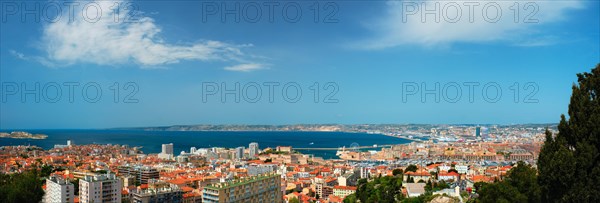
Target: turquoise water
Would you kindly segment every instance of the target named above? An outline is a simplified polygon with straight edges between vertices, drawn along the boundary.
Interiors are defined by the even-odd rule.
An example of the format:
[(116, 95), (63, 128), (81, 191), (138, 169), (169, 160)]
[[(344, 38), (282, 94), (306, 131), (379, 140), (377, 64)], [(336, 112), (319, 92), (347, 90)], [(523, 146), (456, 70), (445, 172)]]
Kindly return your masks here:
[[(35, 134), (39, 133), (48, 135), (48, 138), (43, 140), (23, 139), (0, 138), (0, 146), (17, 145), (34, 145), (39, 146), (45, 149), (50, 149), (56, 144), (66, 144), (67, 139), (71, 139), (76, 144), (126, 144), (130, 146), (142, 146), (143, 153), (160, 153), (162, 143), (173, 143), (175, 153), (178, 154), (182, 151), (189, 152), (191, 147), (201, 148), (218, 147), (223, 147), (232, 148), (242, 146), (247, 147), (250, 142), (258, 142), (261, 149), (268, 147), (285, 146), (292, 146), (298, 148), (305, 148), (309, 147), (316, 148), (348, 147), (355, 142), (362, 146), (371, 146), (375, 144), (381, 145), (388, 144), (402, 144), (412, 142), (409, 140), (376, 134), (333, 132), (239, 132), (213, 131), (152, 131), (130, 130), (24, 130)], [(326, 159), (336, 158), (335, 154), (335, 150), (328, 151), (316, 150), (303, 150), (302, 153), (307, 154), (313, 154), (318, 157), (322, 157)]]

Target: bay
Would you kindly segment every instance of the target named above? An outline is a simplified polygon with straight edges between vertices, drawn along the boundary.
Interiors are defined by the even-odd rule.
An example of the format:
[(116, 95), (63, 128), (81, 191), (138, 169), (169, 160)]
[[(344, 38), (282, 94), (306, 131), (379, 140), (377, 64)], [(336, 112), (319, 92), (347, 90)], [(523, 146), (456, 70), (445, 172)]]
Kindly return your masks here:
[[(254, 131), (154, 131), (132, 130), (22, 130), (36, 134), (45, 134), (49, 136), (44, 140), (0, 138), (0, 146), (21, 145), (35, 145), (49, 150), (56, 144), (64, 144), (70, 139), (76, 144), (117, 144), (133, 146), (141, 146), (144, 153), (161, 153), (161, 144), (174, 143), (174, 151), (177, 156), (182, 151), (189, 152), (191, 147), (201, 148), (220, 147), (233, 148), (241, 146), (248, 148), (248, 144), (256, 141), (261, 149), (268, 147), (274, 148), (278, 146), (291, 146), (295, 148), (336, 148), (344, 146), (349, 147), (353, 142), (363, 146), (410, 143), (410, 140), (377, 134), (337, 132), (284, 132), (268, 131), (264, 132)], [(337, 158), (335, 154), (337, 150), (298, 150), (304, 154), (310, 154), (327, 159)]]

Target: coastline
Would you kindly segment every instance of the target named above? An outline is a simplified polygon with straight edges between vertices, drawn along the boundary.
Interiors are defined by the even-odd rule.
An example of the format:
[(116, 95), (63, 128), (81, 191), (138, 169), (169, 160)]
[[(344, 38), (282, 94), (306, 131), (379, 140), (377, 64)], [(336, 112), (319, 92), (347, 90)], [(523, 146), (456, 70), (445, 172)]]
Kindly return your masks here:
[(42, 140), (47, 138), (49, 136), (45, 134), (33, 134), (28, 132), (20, 131), (14, 131), (9, 133), (5, 132), (0, 132), (0, 138), (22, 139), (27, 139)]

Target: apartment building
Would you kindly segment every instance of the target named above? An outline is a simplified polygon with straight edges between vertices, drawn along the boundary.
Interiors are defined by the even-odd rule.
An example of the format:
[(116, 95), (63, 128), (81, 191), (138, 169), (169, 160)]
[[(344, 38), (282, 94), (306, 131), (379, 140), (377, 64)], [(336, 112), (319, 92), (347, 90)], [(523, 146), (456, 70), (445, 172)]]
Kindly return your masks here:
[(165, 182), (159, 180), (153, 179), (148, 182), (148, 188), (144, 188), (138, 187), (139, 188), (130, 192), (131, 203), (183, 203), (183, 191), (176, 185)]
[(47, 203), (74, 203), (74, 185), (66, 180), (59, 176), (51, 175), (46, 181), (46, 188), (44, 197), (43, 201)]
[(271, 203), (282, 202), (281, 178), (279, 174), (271, 173), (269, 174), (263, 174), (221, 183), (213, 184), (204, 187), (202, 194), (202, 202), (205, 203), (228, 202), (251, 203)]
[(91, 176), (89, 175), (85, 176), (84, 178), (79, 180), (79, 197), (81, 203), (121, 203), (121, 194), (122, 186), (121, 179), (114, 174), (108, 173), (106, 174), (99, 174)]

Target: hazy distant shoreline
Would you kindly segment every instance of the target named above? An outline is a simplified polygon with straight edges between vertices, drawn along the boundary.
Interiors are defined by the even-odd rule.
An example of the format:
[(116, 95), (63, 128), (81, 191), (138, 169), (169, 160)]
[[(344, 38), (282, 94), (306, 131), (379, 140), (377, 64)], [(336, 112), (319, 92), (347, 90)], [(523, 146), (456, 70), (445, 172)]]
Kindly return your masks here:
[(21, 139), (45, 139), (49, 136), (48, 135), (42, 134), (32, 134), (27, 132), (19, 131), (16, 131), (8, 133), (4, 132), (0, 132), (0, 138), (4, 138)]
[(282, 125), (209, 125), (205, 124), (193, 125), (179, 125), (165, 126), (143, 127), (132, 127), (110, 128), (112, 130), (132, 130), (155, 131), (230, 131), (234, 132), (243, 131), (249, 131), (253, 132), (262, 131), (302, 132), (336, 132), (359, 133), (379, 133), (376, 131), (380, 131), (391, 128), (429, 128), (455, 126), (476, 127), (474, 126), (490, 127), (494, 126), (501, 127), (530, 128), (544, 128), (548, 127), (552, 129), (556, 128), (559, 123), (542, 123), (538, 124), (304, 124)]

